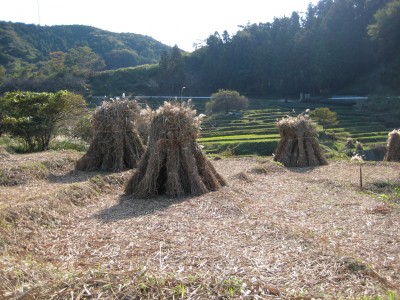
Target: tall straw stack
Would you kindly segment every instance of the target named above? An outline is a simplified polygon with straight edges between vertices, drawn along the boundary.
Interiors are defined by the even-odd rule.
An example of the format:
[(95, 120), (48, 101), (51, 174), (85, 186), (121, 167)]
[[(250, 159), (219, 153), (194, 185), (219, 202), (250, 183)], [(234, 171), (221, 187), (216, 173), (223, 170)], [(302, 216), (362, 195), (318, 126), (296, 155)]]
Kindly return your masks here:
[(391, 161), (400, 162), (400, 129), (398, 130), (394, 130), (388, 134), (387, 149), (387, 151), (384, 160), (389, 161)]
[(296, 117), (286, 117), (276, 123), (279, 129), (280, 139), (274, 156), (274, 160), (279, 162), (288, 167), (302, 167), (322, 165), (327, 165), (328, 163), (320, 146), (318, 140), (318, 136), (316, 128), (316, 124), (312, 121), (308, 115), (302, 114)]
[(211, 163), (205, 156), (196, 140), (199, 134), (199, 130), (201, 121), (201, 117), (196, 115), (196, 111), (192, 109), (190, 102), (186, 103), (172, 102), (164, 102), (164, 105), (159, 108), (154, 114), (150, 127), (148, 145), (136, 171), (128, 183), (125, 190), (126, 194), (130, 194), (135, 198), (151, 198), (159, 195), (164, 194), (170, 197), (178, 197), (190, 194), (201, 194), (216, 190), (226, 185), (225, 181), (217, 172)]
[(144, 151), (144, 146), (135, 126), (135, 121), (140, 112), (140, 107), (136, 101), (124, 100), (115, 100), (111, 99), (111, 101), (104, 101), (96, 111), (93, 118), (93, 125), (95, 132), (94, 138), (87, 152), (76, 164), (76, 169), (84, 171), (95, 171), (97, 170), (114, 172), (136, 167), (138, 161), (141, 157)]

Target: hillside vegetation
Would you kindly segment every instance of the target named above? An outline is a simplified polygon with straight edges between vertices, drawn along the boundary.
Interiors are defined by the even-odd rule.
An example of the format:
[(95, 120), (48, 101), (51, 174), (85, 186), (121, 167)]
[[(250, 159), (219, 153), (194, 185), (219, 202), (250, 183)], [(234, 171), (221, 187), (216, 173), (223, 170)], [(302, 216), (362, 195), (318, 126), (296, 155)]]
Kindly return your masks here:
[(31, 24), (15, 23), (0, 21), (0, 65), (6, 66), (11, 63), (18, 61), (29, 63), (36, 63), (48, 60), (51, 52), (61, 51), (66, 52), (72, 48), (76, 48), (86, 46), (90, 48), (105, 61), (105, 69), (113, 69), (136, 66), (138, 65), (158, 62), (161, 52), (169, 48), (161, 43), (148, 36), (131, 33), (115, 33), (88, 26), (80, 25), (72, 25), (40, 26)]
[[(277, 17), (272, 21), (256, 24), (247, 24), (231, 37), (226, 31), (213, 33), (193, 53), (184, 53), (176, 47), (170, 49), (148, 37), (131, 34), (117, 34), (86, 26), (58, 26), (46, 27), (1, 22), (0, 65), (0, 91), (19, 89), (48, 90), (54, 87), (58, 89), (70, 89), (89, 95), (119, 95), (123, 93), (135, 95), (180, 95), (183, 85), (187, 96), (207, 96), (221, 89), (235, 90), (248, 97), (268, 97), (297, 96), (301, 93), (309, 93), (313, 96), (319, 95), (354, 94), (398, 94), (400, 90), (399, 56), (400, 26), (400, 0), (321, 0), (316, 5), (310, 4), (303, 15), (294, 11), (291, 16)], [(141, 69), (131, 69), (132, 65), (154, 64), (151, 72), (145, 72)], [(85, 72), (79, 72), (82, 58), (92, 64), (83, 64)], [(109, 69), (116, 69), (111, 73), (97, 73)], [(64, 52), (65, 60), (59, 52), (49, 56), (53, 51)], [(65, 63), (65, 68), (58, 68), (61, 62)]]

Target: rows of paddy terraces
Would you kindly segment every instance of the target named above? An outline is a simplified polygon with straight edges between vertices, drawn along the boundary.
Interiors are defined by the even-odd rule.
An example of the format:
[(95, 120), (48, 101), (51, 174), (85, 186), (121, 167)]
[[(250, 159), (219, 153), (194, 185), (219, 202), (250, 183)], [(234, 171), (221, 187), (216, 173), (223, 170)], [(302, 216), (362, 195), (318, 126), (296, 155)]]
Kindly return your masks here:
[[(199, 141), (207, 153), (214, 154), (228, 150), (239, 155), (271, 155), (275, 150), (280, 137), (276, 125), (277, 120), (288, 115), (296, 115), (303, 112), (308, 108), (313, 109), (317, 107), (328, 107), (337, 113), (337, 124), (326, 126), (319, 126), (319, 130), (337, 139), (342, 146), (349, 137), (362, 143), (364, 148), (379, 144), (385, 145), (388, 134), (393, 128), (386, 127), (384, 123), (367, 112), (358, 110), (351, 107), (335, 106), (323, 104), (318, 105), (307, 103), (292, 102), (288, 103), (281, 103), (266, 101), (264, 106), (259, 102), (255, 105), (250, 104), (250, 109), (246, 110), (241, 113), (235, 114), (208, 116), (203, 120), (201, 135)], [(324, 145), (324, 139), (320, 140)]]

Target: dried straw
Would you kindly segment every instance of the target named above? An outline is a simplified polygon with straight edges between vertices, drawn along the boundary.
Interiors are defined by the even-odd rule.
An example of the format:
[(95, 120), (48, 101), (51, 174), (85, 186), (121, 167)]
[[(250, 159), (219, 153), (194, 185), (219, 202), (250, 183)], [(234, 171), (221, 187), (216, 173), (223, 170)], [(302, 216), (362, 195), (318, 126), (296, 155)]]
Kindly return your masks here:
[(387, 151), (384, 160), (389, 161), (393, 161), (400, 162), (400, 130), (394, 130), (388, 134)]
[(144, 151), (144, 146), (135, 125), (135, 121), (140, 114), (140, 107), (136, 101), (126, 100), (115, 100), (111, 99), (111, 101), (104, 101), (100, 107), (96, 111), (93, 118), (93, 126), (95, 130), (95, 136), (86, 154), (76, 163), (76, 170), (91, 171), (99, 170), (104, 171), (120, 171), (127, 168), (134, 168)]
[(226, 184), (225, 180), (218, 174), (213, 166), (205, 156), (195, 139), (199, 136), (199, 131), (201, 120), (201, 116), (196, 116), (196, 111), (192, 109), (190, 102), (186, 103), (172, 102), (164, 102), (164, 105), (159, 108), (154, 114), (150, 128), (148, 146), (139, 165), (137, 170), (127, 185), (125, 190), (127, 194), (132, 194), (134, 198), (150, 198), (162, 194), (172, 197), (178, 197), (187, 194), (201, 194), (218, 189)]
[(280, 162), (287, 167), (301, 167), (323, 165), (327, 165), (328, 163), (318, 142), (318, 136), (315, 123), (306, 115), (302, 114), (296, 117), (287, 117), (277, 122), (281, 138), (274, 157), (274, 160)]

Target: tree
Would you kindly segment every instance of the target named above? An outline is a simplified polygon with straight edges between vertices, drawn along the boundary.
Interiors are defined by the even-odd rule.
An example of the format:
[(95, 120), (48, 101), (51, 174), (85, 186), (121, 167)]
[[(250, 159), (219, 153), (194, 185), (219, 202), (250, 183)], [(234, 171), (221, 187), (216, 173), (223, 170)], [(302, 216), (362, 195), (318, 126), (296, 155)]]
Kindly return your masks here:
[(159, 64), (159, 79), (160, 93), (173, 94), (177, 95), (181, 88), (184, 84), (185, 80), (185, 75), (184, 62), (181, 50), (180, 50), (176, 44), (171, 50), (169, 55), (166, 50), (161, 53)]
[(48, 149), (49, 144), (56, 131), (58, 125), (62, 122), (82, 112), (85, 105), (85, 101), (82, 96), (66, 91), (60, 91), (56, 93), (21, 92), (7, 92), (0, 100), (0, 111), (3, 111), (0, 122), (5, 130), (15, 136), (22, 138), (25, 143), (25, 148), (29, 151), (39, 150), (39, 151)]
[(245, 108), (248, 106), (249, 100), (245, 97), (239, 94), (237, 91), (220, 89), (217, 93), (213, 93), (209, 102), (206, 103), (206, 112), (223, 112), (228, 113), (232, 110), (240, 110)]
[(310, 112), (310, 117), (316, 121), (317, 122), (323, 125), (333, 125), (337, 123), (337, 113), (332, 111), (328, 108), (324, 107), (320, 108), (317, 108)]
[(104, 60), (98, 55), (90, 48), (86, 46), (83, 47), (73, 48), (68, 51), (65, 58), (65, 65), (69, 67), (72, 72), (77, 75), (81, 75), (85, 76), (92, 75), (96, 71), (102, 70), (104, 68), (105, 64)]

